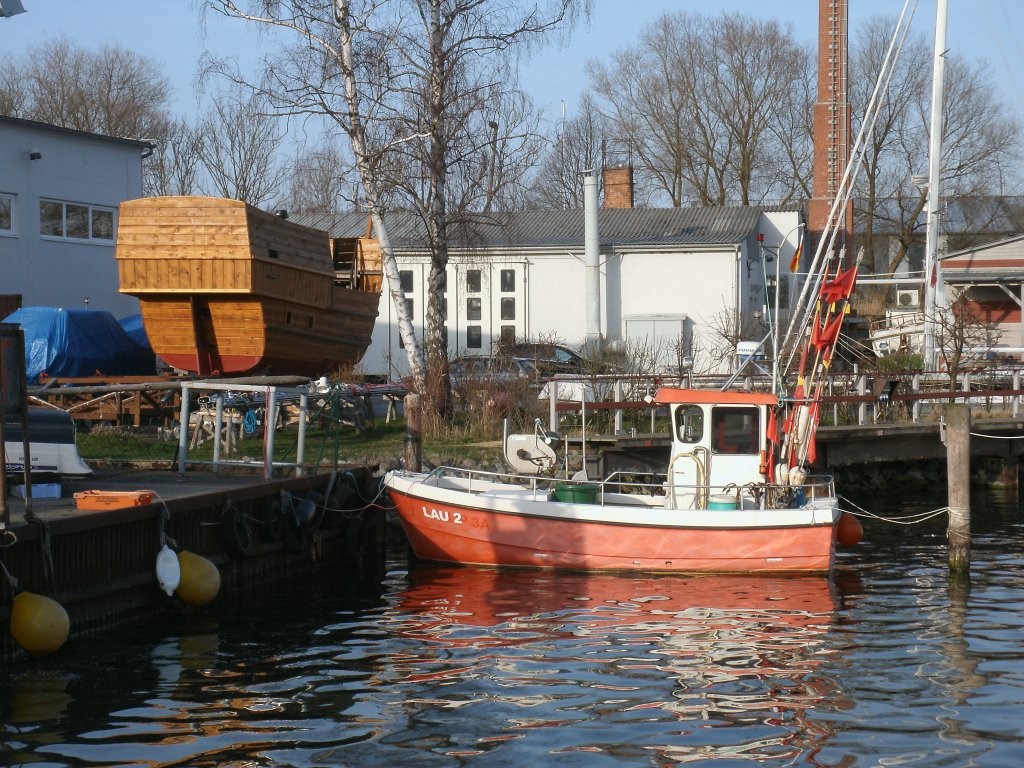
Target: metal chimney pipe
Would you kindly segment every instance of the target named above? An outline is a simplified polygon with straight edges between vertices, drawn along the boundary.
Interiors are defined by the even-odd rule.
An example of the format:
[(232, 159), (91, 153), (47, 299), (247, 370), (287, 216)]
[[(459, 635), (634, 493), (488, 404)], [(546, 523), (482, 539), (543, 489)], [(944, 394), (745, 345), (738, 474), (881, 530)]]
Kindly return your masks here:
[(589, 173), (584, 179), (585, 248), (584, 253), (585, 277), (586, 330), (586, 343), (599, 343), (601, 338), (600, 271), (600, 246), (598, 218), (599, 213), (598, 202), (598, 179), (593, 173)]

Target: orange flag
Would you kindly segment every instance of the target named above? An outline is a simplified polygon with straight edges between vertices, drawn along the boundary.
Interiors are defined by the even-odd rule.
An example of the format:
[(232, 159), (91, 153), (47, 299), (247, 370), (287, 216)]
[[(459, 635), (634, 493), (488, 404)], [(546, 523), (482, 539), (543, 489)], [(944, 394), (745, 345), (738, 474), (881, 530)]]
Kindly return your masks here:
[(803, 237), (801, 235), (796, 249), (791, 259), (789, 267), (790, 272), (796, 272), (799, 267), (802, 251)]

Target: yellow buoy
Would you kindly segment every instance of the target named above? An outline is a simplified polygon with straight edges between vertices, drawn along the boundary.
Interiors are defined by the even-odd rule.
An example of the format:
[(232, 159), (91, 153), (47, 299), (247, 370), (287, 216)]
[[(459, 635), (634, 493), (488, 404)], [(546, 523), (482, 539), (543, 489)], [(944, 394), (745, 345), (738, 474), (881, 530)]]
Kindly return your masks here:
[(18, 645), (28, 652), (34, 654), (43, 654), (52, 652), (60, 648), (68, 638), (70, 626), (69, 618), (65, 609), (56, 601), (44, 596), (28, 592), (20, 592), (14, 598), (10, 616), (11, 632)]
[(193, 605), (204, 605), (216, 597), (220, 588), (220, 574), (216, 566), (208, 559), (187, 551), (178, 552), (178, 559), (180, 567), (180, 580), (176, 593), (184, 602)]

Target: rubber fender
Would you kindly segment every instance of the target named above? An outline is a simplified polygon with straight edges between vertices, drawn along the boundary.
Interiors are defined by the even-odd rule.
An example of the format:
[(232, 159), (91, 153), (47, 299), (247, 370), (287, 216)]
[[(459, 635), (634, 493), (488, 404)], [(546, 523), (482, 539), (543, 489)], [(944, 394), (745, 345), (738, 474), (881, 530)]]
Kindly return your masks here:
[(176, 593), (181, 600), (187, 604), (195, 606), (204, 605), (213, 600), (219, 592), (221, 581), (219, 570), (214, 563), (203, 557), (187, 551), (180, 551), (178, 555), (181, 573), (181, 580)]
[(285, 524), (284, 515), (280, 500), (277, 498), (271, 497), (266, 500), (261, 510), (262, 535), (265, 541), (277, 543), (282, 541), (284, 534), (284, 528)]
[(224, 539), (227, 549), (234, 558), (245, 558), (254, 556), (258, 551), (258, 544), (254, 533), (245, 513), (233, 504), (229, 504), (225, 508), (222, 515), (221, 526)]
[(18, 645), (31, 654), (45, 654), (58, 650), (68, 638), (70, 625), (69, 617), (65, 609), (56, 601), (44, 596), (28, 592), (19, 592), (14, 598), (10, 615), (10, 625), (11, 633)]

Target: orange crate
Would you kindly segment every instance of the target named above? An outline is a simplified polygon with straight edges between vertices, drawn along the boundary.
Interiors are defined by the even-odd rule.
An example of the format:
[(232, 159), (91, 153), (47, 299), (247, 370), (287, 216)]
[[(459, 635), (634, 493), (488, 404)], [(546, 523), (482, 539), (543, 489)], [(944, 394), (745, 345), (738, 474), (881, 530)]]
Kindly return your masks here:
[(152, 502), (153, 493), (149, 491), (110, 491), (91, 490), (75, 493), (74, 496), (77, 508), (81, 510), (104, 510), (144, 505)]

